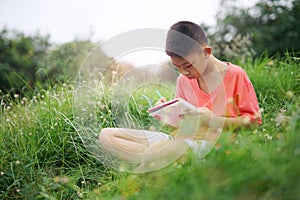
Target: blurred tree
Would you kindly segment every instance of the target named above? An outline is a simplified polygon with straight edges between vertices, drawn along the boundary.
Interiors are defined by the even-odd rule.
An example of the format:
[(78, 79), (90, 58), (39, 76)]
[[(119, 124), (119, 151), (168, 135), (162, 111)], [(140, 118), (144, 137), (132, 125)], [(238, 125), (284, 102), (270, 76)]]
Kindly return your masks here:
[[(224, 48), (224, 43), (230, 46), (236, 37), (240, 37), (243, 38), (248, 37), (257, 55), (266, 52), (272, 55), (278, 53), (282, 54), (288, 51), (300, 52), (300, 0), (259, 0), (253, 7), (245, 8), (240, 8), (236, 0), (221, 0), (221, 9), (217, 16), (217, 25), (211, 37), (213, 37), (213, 41), (220, 49)], [(251, 44), (248, 41), (248, 48)]]
[(63, 83), (72, 80), (74, 80), (77, 75), (80, 66), (87, 55), (95, 46), (93, 43), (87, 40), (88, 41), (75, 41), (59, 45), (54, 46), (52, 50), (40, 60), (39, 65), (39, 69), (37, 73), (37, 79), (44, 87), (48, 87), (57, 83)]
[(51, 87), (58, 83), (63, 83), (75, 80), (78, 75), (79, 69), (86, 74), (88, 74), (88, 78), (97, 78), (106, 77), (107, 82), (110, 83), (112, 78), (117, 76), (118, 78), (122, 76), (133, 68), (132, 66), (116, 63), (113, 58), (109, 57), (102, 51), (101, 46), (99, 46), (89, 40), (77, 40), (67, 43), (56, 45), (49, 43), (49, 36), (42, 36), (38, 34), (34, 36), (27, 36), (20, 32), (14, 30), (12, 31), (5, 28), (0, 31), (0, 89), (6, 92), (23, 93), (29, 88), (34, 89), (37, 84), (45, 88)]
[(39, 71), (36, 73), (38, 82), (45, 88), (58, 83), (73, 82), (78, 76), (80, 71), (80, 77), (87, 81), (88, 79), (92, 81), (96, 79), (105, 78), (106, 83), (111, 83), (113, 79), (118, 79), (133, 68), (132, 66), (121, 63), (116, 63), (114, 59), (108, 56), (102, 51), (101, 46), (94, 43), (89, 40), (76, 40), (71, 42), (55, 46), (52, 51), (47, 54), (39, 63)]
[(49, 36), (42, 36), (38, 33), (34, 36), (27, 36), (17, 31), (13, 30), (8, 30), (7, 28), (3, 28), (0, 32), (0, 89), (8, 92), (10, 90), (15, 90), (15, 92), (20, 92), (26, 89), (24, 88), (32, 87), (35, 83), (35, 73), (38, 67), (38, 63), (42, 57), (46, 54), (50, 46), (49, 40)]

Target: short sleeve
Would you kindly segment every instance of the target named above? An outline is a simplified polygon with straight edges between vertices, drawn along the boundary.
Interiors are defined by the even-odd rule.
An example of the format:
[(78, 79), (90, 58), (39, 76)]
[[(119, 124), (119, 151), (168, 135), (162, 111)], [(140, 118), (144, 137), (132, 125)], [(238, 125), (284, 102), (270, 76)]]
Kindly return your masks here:
[(241, 89), (237, 95), (238, 99), (237, 101), (237, 105), (239, 109), (239, 115), (242, 116), (248, 116), (252, 122), (254, 122), (260, 124), (262, 123), (262, 119), (260, 114), (258, 101), (256, 95), (255, 91), (251, 82), (250, 82), (247, 84)]

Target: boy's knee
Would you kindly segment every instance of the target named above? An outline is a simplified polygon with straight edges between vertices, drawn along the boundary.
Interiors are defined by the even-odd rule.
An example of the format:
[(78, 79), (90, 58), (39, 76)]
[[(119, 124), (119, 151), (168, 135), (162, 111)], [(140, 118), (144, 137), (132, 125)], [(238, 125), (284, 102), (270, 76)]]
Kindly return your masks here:
[(110, 140), (111, 140), (112, 136), (113, 138), (117, 132), (118, 132), (116, 128), (103, 128), (100, 132), (98, 138), (101, 144), (101, 142), (106, 142)]
[(106, 136), (114, 134), (115, 130), (115, 128), (103, 128), (100, 132), (99, 136), (104, 135)]
[(100, 132), (98, 136), (99, 141), (102, 142), (106, 140), (107, 140), (107, 138), (109, 134), (110, 133), (111, 133), (110, 129), (112, 128), (103, 128)]
[(104, 128), (99, 132), (111, 132), (115, 130), (117, 128), (106, 127), (108, 128)]

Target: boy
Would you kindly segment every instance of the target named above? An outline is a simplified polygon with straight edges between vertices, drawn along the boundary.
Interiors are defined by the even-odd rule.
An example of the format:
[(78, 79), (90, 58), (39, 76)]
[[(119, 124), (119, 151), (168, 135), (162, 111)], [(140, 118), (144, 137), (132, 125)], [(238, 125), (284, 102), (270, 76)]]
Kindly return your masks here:
[[(148, 171), (162, 167), (178, 158), (189, 148), (201, 157), (207, 152), (207, 141), (215, 141), (218, 136), (223, 129), (247, 127), (253, 124), (261, 124), (261, 118), (258, 103), (254, 89), (247, 75), (241, 67), (220, 60), (213, 56), (212, 49), (208, 44), (208, 40), (206, 34), (200, 26), (192, 22), (184, 21), (180, 21), (175, 24), (169, 29), (166, 42), (166, 53), (169, 55), (173, 65), (178, 68), (181, 75), (177, 78), (176, 93), (175, 97), (182, 98), (199, 108), (197, 112), (183, 114), (182, 127), (189, 123), (194, 125), (186, 125), (187, 128), (181, 128), (174, 132), (173, 136), (160, 132), (119, 128), (106, 128), (101, 131), (99, 138), (101, 145), (109, 152), (118, 158), (139, 164), (136, 172)], [(166, 102), (166, 98), (161, 98), (158, 103)], [(205, 138), (205, 140), (201, 139), (204, 133), (209, 133)], [(153, 167), (151, 163), (157, 163)]]

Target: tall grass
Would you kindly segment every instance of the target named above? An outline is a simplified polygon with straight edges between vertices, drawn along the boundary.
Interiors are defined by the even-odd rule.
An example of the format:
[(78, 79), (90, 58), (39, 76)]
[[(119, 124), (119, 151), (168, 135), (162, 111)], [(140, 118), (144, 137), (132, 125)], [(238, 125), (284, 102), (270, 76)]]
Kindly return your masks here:
[[(1, 159), (0, 196), (3, 198), (21, 198), (34, 199), (38, 197), (51, 197), (59, 199), (66, 198), (77, 197), (83, 187), (91, 187), (87, 183), (97, 184), (101, 182), (101, 174), (105, 174), (107, 170), (87, 152), (76, 130), (73, 117), (72, 97), (73, 91), (72, 85), (64, 85), (60, 87), (37, 93), (31, 100), (24, 97), (20, 97), (16, 94), (12, 100), (10, 96), (3, 95), (1, 101), (1, 132), (0, 136), (1, 146)], [(96, 176), (90, 176), (93, 172)]]
[[(180, 160), (159, 171), (143, 174), (133, 174), (117, 171), (111, 165), (107, 165), (88, 148), (82, 136), (76, 113), (80, 110), (74, 109), (74, 84), (64, 84), (48, 90), (41, 90), (32, 97), (21, 97), (16, 94), (12, 96), (1, 93), (0, 150), (0, 199), (7, 199), (295, 199), (299, 198), (300, 180), (300, 139), (299, 135), (300, 125), (300, 114), (299, 59), (290, 55), (283, 59), (262, 58), (242, 64), (253, 83), (263, 112), (263, 125), (259, 127), (232, 133), (228, 131), (223, 133), (213, 151), (203, 160), (196, 159), (193, 155)], [(155, 88), (142, 87), (132, 95), (127, 108), (129, 119), (136, 123), (140, 127), (161, 129), (145, 112), (149, 105), (156, 99)], [(89, 137), (96, 139), (97, 132), (103, 127), (118, 126), (118, 116), (113, 108), (109, 87), (105, 87), (101, 95), (97, 96), (96, 108), (93, 122), (96, 127), (94, 131), (95, 135)], [(173, 96), (167, 91), (159, 88), (164, 95)]]

